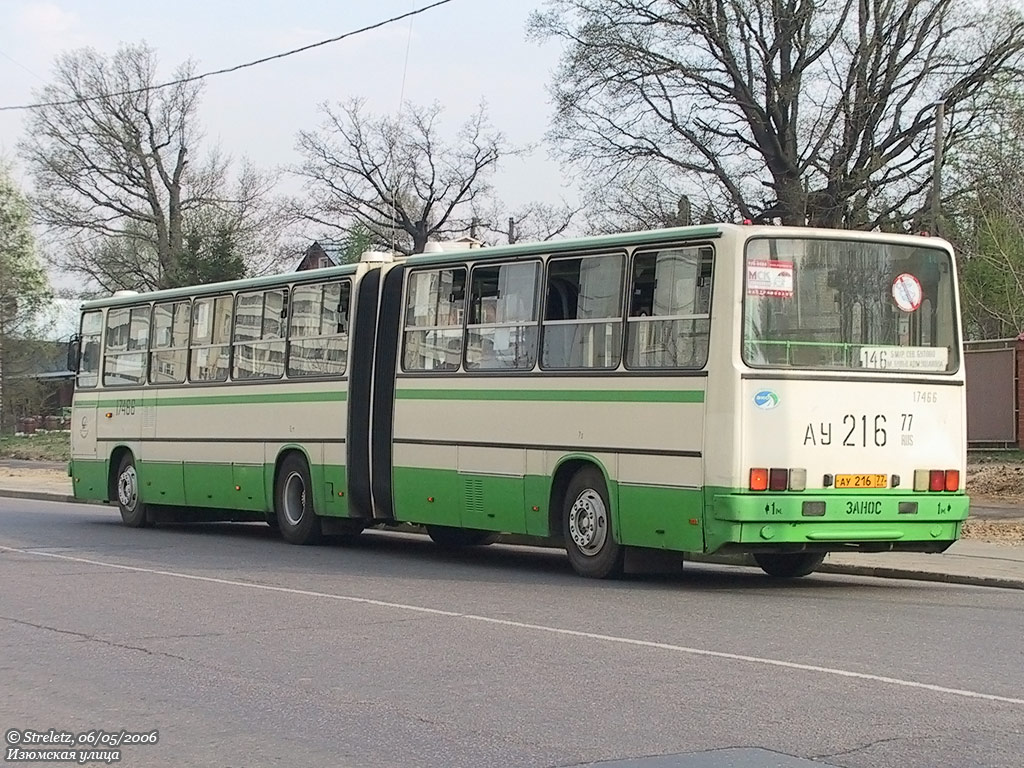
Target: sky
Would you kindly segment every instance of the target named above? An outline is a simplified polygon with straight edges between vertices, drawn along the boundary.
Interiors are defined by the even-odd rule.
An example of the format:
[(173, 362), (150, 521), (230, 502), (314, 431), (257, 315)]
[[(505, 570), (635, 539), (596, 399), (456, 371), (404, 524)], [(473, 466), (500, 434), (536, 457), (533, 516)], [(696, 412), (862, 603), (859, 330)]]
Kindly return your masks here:
[[(575, 192), (543, 143), (552, 110), (546, 89), (560, 53), (556, 44), (526, 41), (525, 24), (528, 16), (543, 0), (453, 0), (449, 4), (386, 27), (291, 57), (207, 80), (199, 115), (208, 140), (236, 158), (244, 156), (264, 169), (296, 164), (295, 133), (319, 125), (318, 105), (362, 96), (375, 113), (397, 114), (402, 98), (420, 104), (441, 103), (445, 109), (442, 130), (451, 135), (485, 98), (492, 122), (515, 145), (537, 145), (530, 154), (505, 161), (494, 181), (496, 195), (512, 208), (533, 200), (575, 202)], [(429, 4), (431, 0), (181, 0), (153, 3), (122, 0), (0, 0), (0, 105), (31, 103), (34, 93), (49, 80), (54, 57), (62, 51), (86, 46), (111, 54), (120, 44), (145, 41), (157, 50), (165, 77), (184, 59), (196, 60), (198, 72), (222, 68), (335, 36)], [(25, 112), (0, 112), (0, 157), (14, 165), (14, 177), (26, 187), (29, 181), (16, 158)]]

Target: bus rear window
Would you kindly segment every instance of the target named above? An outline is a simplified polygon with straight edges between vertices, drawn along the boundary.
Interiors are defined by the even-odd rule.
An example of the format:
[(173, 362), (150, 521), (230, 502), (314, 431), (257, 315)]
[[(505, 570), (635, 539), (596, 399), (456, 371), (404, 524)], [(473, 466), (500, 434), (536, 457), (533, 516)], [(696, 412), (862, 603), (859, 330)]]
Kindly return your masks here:
[(956, 315), (956, 298), (951, 257), (944, 249), (888, 243), (815, 239), (761, 238), (748, 241), (745, 257), (744, 291), (743, 360), (752, 367), (826, 369), (863, 369), (909, 372), (947, 373), (959, 367)]

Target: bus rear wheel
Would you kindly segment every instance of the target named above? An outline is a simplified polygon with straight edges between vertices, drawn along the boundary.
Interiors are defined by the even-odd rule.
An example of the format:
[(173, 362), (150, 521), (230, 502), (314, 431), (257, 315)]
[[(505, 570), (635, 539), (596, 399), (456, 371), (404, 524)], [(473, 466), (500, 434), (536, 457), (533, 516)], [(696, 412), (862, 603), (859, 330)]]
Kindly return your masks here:
[(579, 469), (569, 483), (563, 503), (563, 533), (568, 557), (573, 568), (581, 576), (593, 578), (606, 578), (620, 575), (623, 569), (624, 549), (614, 538), (611, 519), (611, 508), (603, 475), (593, 466)]
[(802, 552), (798, 553), (755, 553), (754, 558), (756, 562), (767, 575), (780, 578), (794, 578), (801, 577), (811, 574), (820, 566), (824, 559), (825, 553)]
[(120, 461), (115, 482), (116, 497), (124, 526), (136, 528), (150, 527), (152, 523), (148, 505), (141, 501), (139, 491), (140, 485), (133, 457), (130, 453), (125, 453)]
[(286, 457), (280, 467), (275, 485), (275, 505), (278, 527), (283, 538), (289, 543), (303, 545), (319, 543), (323, 537), (320, 521), (315, 513), (312, 495), (312, 486), (308, 465), (302, 457), (293, 454)]
[(435, 525), (427, 525), (426, 529), (429, 536), (438, 546), (445, 548), (458, 548), (470, 546), (482, 546), (494, 543), (498, 539), (498, 534), (490, 531)]

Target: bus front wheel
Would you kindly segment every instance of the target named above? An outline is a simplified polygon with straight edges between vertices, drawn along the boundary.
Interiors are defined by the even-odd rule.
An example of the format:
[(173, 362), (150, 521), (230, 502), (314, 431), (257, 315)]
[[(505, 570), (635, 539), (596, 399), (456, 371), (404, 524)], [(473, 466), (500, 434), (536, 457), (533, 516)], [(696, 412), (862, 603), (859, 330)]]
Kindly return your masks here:
[(593, 466), (578, 470), (568, 485), (563, 504), (563, 533), (568, 557), (573, 568), (580, 575), (592, 578), (606, 578), (620, 575), (623, 569), (624, 549), (614, 538), (611, 519), (611, 508), (603, 475)]
[(312, 493), (312, 486), (309, 469), (304, 459), (293, 453), (285, 458), (278, 473), (275, 489), (275, 503), (277, 523), (282, 537), (289, 543), (303, 545), (319, 543), (323, 537), (319, 518), (315, 515)]
[(120, 461), (115, 482), (116, 495), (120, 512), (123, 522), (126, 526), (136, 528), (149, 527), (152, 523), (148, 507), (140, 498), (138, 474), (134, 462), (133, 456), (129, 453), (125, 453)]
[(755, 553), (754, 558), (756, 562), (767, 575), (780, 578), (795, 578), (809, 575), (820, 566), (824, 559), (826, 553), (801, 552), (799, 553)]

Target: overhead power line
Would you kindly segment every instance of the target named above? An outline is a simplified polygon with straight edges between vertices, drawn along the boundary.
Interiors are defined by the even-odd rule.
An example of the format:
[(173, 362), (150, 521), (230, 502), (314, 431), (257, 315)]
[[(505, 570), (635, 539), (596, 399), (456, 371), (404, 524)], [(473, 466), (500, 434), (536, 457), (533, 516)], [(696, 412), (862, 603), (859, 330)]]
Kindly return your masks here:
[(229, 67), (211, 71), (150, 86), (73, 99), (20, 105), (0, 106), (0, 112), (26, 110), (69, 105), (113, 97), (132, 95), (179, 85), (233, 72), (290, 56), (340, 41), (426, 12), (449, 3), (454, 0), (439, 0), (422, 7), (355, 30), (350, 31), (334, 37), (287, 51)]

